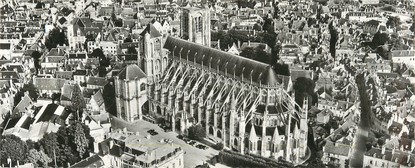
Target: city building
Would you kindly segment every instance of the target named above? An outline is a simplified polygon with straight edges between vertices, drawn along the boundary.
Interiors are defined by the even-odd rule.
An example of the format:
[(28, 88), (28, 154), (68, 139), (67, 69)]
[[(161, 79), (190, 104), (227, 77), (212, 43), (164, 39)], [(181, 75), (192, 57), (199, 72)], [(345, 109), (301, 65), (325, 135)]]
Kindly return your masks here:
[(178, 145), (174, 144), (174, 142), (169, 142), (163, 139), (156, 139), (148, 135), (145, 137), (145, 133), (137, 132), (128, 132), (119, 130), (118, 132), (113, 132), (109, 133), (109, 138), (99, 144), (101, 151), (100, 149), (99, 155), (103, 158), (105, 166), (114, 167), (133, 167), (156, 168), (156, 167), (163, 168), (184, 168), (184, 152), (182, 148)]
[(127, 121), (132, 121), (144, 118), (143, 117), (143, 112), (145, 109), (144, 105), (147, 101), (148, 97), (147, 96), (147, 91), (146, 87), (147, 81), (147, 77), (145, 73), (136, 65), (132, 64), (123, 69), (118, 75), (114, 77), (115, 85), (116, 102), (117, 116)]

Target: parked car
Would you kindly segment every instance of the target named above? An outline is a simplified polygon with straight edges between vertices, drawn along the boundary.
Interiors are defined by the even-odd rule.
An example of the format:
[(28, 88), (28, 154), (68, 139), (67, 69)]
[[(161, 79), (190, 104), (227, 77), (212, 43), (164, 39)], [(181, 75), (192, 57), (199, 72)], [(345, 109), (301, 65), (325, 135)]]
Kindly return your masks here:
[(196, 145), (196, 149), (197, 148), (205, 150), (209, 147), (206, 146), (201, 144), (197, 144), (199, 145)]
[(158, 134), (159, 133), (154, 130), (155, 129), (151, 129), (146, 132), (153, 136)]
[(190, 140), (188, 144), (193, 146), (197, 143), (195, 142), (196, 141)]
[(185, 137), (183, 139), (184, 143), (185, 141), (188, 145), (191, 140)]

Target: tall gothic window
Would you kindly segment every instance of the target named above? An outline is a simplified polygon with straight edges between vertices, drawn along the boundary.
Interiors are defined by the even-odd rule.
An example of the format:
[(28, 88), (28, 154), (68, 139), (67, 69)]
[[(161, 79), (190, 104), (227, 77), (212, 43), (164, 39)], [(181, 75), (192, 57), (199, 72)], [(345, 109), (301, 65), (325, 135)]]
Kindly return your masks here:
[(195, 20), (195, 27), (196, 25), (195, 29), (197, 33), (200, 32), (202, 32), (202, 24), (201, 17), (196, 17)]
[(161, 49), (161, 43), (159, 39), (156, 39), (155, 43), (154, 44), (155, 47), (154, 47), (156, 51), (160, 51)]

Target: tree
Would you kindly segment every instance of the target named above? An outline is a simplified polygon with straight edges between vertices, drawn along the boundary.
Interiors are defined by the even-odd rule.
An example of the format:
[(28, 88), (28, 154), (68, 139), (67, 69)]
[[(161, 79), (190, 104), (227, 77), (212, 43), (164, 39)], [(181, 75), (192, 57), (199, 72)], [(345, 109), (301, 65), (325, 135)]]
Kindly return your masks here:
[(217, 143), (212, 147), (217, 150), (222, 150), (224, 147), (223, 143), (219, 142), (220, 143)]
[(389, 35), (385, 33), (380, 33), (378, 30), (378, 32), (374, 34), (374, 35), (372, 40), (373, 48), (379, 47), (378, 46), (386, 44), (387, 41), (389, 41)]
[(255, 55), (254, 60), (268, 64), (270, 64), (270, 58), (269, 54), (265, 51), (259, 46), (255, 49), (255, 51), (256, 57)]
[(28, 151), (29, 153), (26, 142), (21, 140), (20, 138), (14, 135), (4, 135), (6, 136), (1, 136), (0, 141), (0, 155), (1, 161), (0, 159), (1, 164), (3, 164), (8, 165), (7, 161), (8, 157), (12, 161), (12, 165), (16, 165), (18, 160), (20, 164), (21, 163), (25, 163), (27, 156)]
[(104, 86), (103, 92), (103, 96), (105, 107), (107, 112), (115, 116), (117, 116), (116, 109), (115, 92), (115, 88), (112, 81), (108, 84)]
[(124, 43), (131, 42), (133, 42), (131, 38), (132, 37), (126, 37), (128, 38), (124, 39)]
[(240, 54), (240, 56), (247, 58), (248, 58), (252, 59), (253, 57), (254, 55), (255, 57), (255, 52), (254, 48), (250, 47), (246, 47), (243, 49), (242, 50)]
[[(300, 77), (296, 79), (295, 78), (295, 82), (293, 88), (295, 92), (295, 100), (297, 104), (301, 107), (302, 107), (304, 99), (307, 96), (313, 96), (315, 95), (314, 90), (315, 86), (315, 82), (312, 79), (304, 77)], [(315, 100), (312, 101), (315, 102)], [(308, 105), (311, 106), (311, 105), (312, 104)]]
[(44, 150), (45, 154), (46, 154), (51, 158), (56, 158), (54, 157), (59, 151), (59, 144), (57, 138), (57, 134), (55, 133), (48, 133), (44, 135), (42, 139), (39, 140), (39, 144)]
[(399, 27), (401, 23), (400, 22), (400, 18), (397, 16), (392, 16), (390, 17), (389, 17), (386, 23), (386, 26), (392, 28), (397, 28)]
[(273, 21), (273, 19), (271, 18), (265, 18), (265, 21), (263, 25), (263, 31), (270, 32), (274, 32)]
[(95, 48), (91, 54), (94, 58), (98, 58), (99, 60), (99, 68), (98, 66), (99, 75), (100, 77), (104, 77), (105, 76), (107, 72), (106, 68), (110, 66), (110, 61), (105, 55), (102, 50), (103, 49), (98, 48), (96, 50)]
[(127, 52), (125, 53), (130, 54), (138, 54), (137, 50), (133, 47), (128, 47), (127, 50)]
[(95, 58), (102, 58), (106, 56), (104, 54), (102, 50), (103, 49), (97, 48), (96, 49), (95, 48), (91, 54), (92, 57)]
[(189, 128), (188, 131), (189, 138), (195, 140), (200, 140), (206, 137), (206, 133), (204, 128), (199, 124), (198, 125), (194, 125)]
[(52, 96), (52, 103), (55, 103), (55, 101), (59, 101), (60, 97), (61, 97), (61, 93), (53, 93)]
[(42, 9), (44, 5), (44, 4), (39, 1), (38, 1), (35, 7), (35, 9)]
[(33, 100), (36, 101), (39, 96), (39, 93), (37, 89), (34, 85), (34, 84), (30, 82), (31, 83), (26, 84), (15, 94), (14, 99), (14, 104), (15, 106), (20, 102), (22, 98), (25, 94), (25, 92), (27, 92), (29, 93), (29, 97)]
[(276, 43), (274, 47), (272, 48), (271, 53), (271, 65), (275, 66), (274, 65), (276, 64), (280, 57), (279, 57), (281, 49), (282, 51), (282, 47), (281, 43)]
[(123, 20), (122, 19), (118, 19), (114, 21), (114, 25), (117, 27), (122, 27), (123, 25)]
[(261, 31), (262, 29), (262, 25), (261, 27), (260, 23), (256, 23), (255, 25), (254, 23), (253, 29), (257, 31)]
[(332, 23), (331, 21), (329, 25), (330, 39), (330, 45), (329, 49), (332, 57), (335, 58), (336, 52), (336, 44), (338, 39), (338, 35), (336, 30), (333, 25), (333, 20)]
[(275, 32), (271, 31), (266, 31), (268, 32), (265, 32), (260, 35), (262, 40), (261, 41), (261, 42), (266, 44), (271, 47), (272, 50), (276, 45), (277, 34)]
[(50, 50), (50, 49), (55, 48), (59, 45), (68, 45), (68, 43), (67, 38), (65, 34), (62, 29), (57, 28), (53, 28), (49, 33), (48, 37), (45, 42), (45, 46)]
[(25, 84), (21, 90), (21, 91), (26, 92), (28, 92), (30, 97), (34, 100), (36, 101), (39, 95), (39, 92), (36, 87), (32, 82), (28, 82), (30, 83)]
[(45, 154), (50, 158), (56, 158), (56, 163), (58, 167), (66, 166), (67, 163), (72, 164), (76, 163), (85, 158), (88, 157), (88, 154), (91, 150), (93, 139), (90, 135), (89, 129), (86, 125), (76, 121), (75, 123), (67, 127), (62, 126), (56, 133), (45, 134), (43, 138), (39, 141), (40, 147), (44, 149)]
[(79, 85), (75, 84), (73, 89), (71, 103), (72, 103), (70, 109), (77, 114), (73, 114), (77, 119), (81, 119), (79, 117), (81, 116), (82, 112), (86, 105), (86, 104), (83, 97), (82, 91)]
[(30, 149), (28, 155), (27, 161), (28, 163), (32, 163), (36, 165), (37, 166), (47, 166), (51, 161), (52, 163), (52, 159), (42, 151), (38, 151), (35, 149)]
[(84, 154), (85, 154), (89, 145), (89, 141), (86, 136), (85, 133), (84, 129), (81, 124), (80, 122), (76, 122), (75, 127), (75, 143), (77, 146), (77, 150), (79, 153), (81, 158)]
[(223, 50), (228, 49), (232, 44), (233, 46), (234, 40), (228, 33), (224, 35), (220, 40), (220, 46), (219, 46), (221, 50)]
[(39, 58), (40, 59), (42, 55), (39, 51), (34, 51), (33, 53), (32, 51), (31, 57), (33, 58), (34, 62), (34, 66), (36, 70), (36, 75), (38, 71), (41, 67)]
[(277, 74), (283, 75), (286, 76), (290, 76), (289, 66), (286, 64), (275, 63), (275, 66), (274, 64), (273, 68)]

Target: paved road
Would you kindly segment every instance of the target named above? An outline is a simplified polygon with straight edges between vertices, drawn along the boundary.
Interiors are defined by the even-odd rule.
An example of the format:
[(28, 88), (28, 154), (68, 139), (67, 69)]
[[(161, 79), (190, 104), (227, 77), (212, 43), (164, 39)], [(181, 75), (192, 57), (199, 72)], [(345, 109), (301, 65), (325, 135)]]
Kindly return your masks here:
[(350, 167), (353, 168), (359, 168), (363, 167), (363, 158), (364, 154), (366, 151), (366, 142), (368, 138), (368, 133), (370, 130), (370, 125), (372, 117), (371, 116), (371, 110), (368, 96), (364, 78), (363, 75), (360, 74), (356, 76), (356, 82), (358, 87), (360, 98), (360, 100), (359, 107), (361, 103), (366, 105), (367, 109), (361, 108), (360, 118), (360, 122), (358, 128), (358, 129), (353, 140), (351, 154), (349, 154), (349, 159)]
[(352, 149), (350, 156), (349, 154), (350, 166), (352, 168), (359, 168), (363, 167), (363, 160), (364, 154), (366, 151), (366, 141), (368, 137), (368, 131), (365, 130), (361, 128), (360, 127), (357, 131), (355, 136), (353, 140)]
[(147, 134), (148, 129), (153, 129), (159, 133), (159, 134), (151, 137), (156, 140), (166, 138), (173, 140), (173, 143), (180, 145), (185, 152), (184, 157), (184, 164), (186, 168), (193, 168), (204, 163), (211, 158), (219, 153), (218, 151), (211, 148), (204, 150), (196, 148), (190, 145), (185, 143), (184, 141), (177, 138), (178, 133), (172, 132), (164, 132), (160, 127), (155, 124), (150, 123), (146, 121), (139, 121), (132, 123), (128, 123), (118, 118), (113, 117), (111, 121), (112, 128), (127, 128), (128, 131), (139, 132), (141, 136), (142, 133)]

